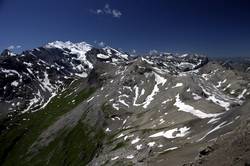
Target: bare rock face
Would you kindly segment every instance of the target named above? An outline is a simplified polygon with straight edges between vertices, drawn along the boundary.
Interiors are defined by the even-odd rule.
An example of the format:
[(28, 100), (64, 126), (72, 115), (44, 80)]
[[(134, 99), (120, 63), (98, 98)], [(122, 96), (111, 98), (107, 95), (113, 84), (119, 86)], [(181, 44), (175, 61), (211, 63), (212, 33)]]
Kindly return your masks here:
[[(5, 50), (0, 57), (0, 129), (1, 133), (0, 140), (0, 165), (12, 165), (18, 161), (20, 165), (63, 165), (170, 165), (233, 165), (249, 163), (248, 152), (248, 115), (250, 88), (250, 76), (247, 70), (248, 63), (244, 63), (244, 69), (238, 68), (236, 64), (219, 61), (209, 61), (207, 57), (194, 54), (188, 54), (180, 55), (165, 53), (150, 56), (132, 57), (128, 54), (109, 47), (101, 48), (96, 48), (84, 42), (78, 43), (56, 41), (41, 47), (18, 54)], [(221, 159), (226, 157), (233, 159), (231, 160)]]

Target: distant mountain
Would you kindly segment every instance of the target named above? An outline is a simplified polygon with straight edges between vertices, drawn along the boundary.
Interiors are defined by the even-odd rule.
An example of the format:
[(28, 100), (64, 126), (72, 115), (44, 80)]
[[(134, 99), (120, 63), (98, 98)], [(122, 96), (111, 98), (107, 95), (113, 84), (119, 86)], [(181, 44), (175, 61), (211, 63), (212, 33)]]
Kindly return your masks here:
[[(97, 48), (85, 42), (77, 43), (56, 41), (34, 49), (25, 51), (20, 54), (15, 54), (8, 50), (4, 50), (0, 57), (0, 133), (0, 165), (47, 165), (87, 165), (93, 166), (106, 165), (209, 165), (217, 161), (221, 165), (247, 164), (250, 155), (250, 151), (242, 152), (250, 147), (247, 142), (249, 138), (247, 134), (250, 130), (248, 128), (250, 85), (250, 64), (248, 60), (241, 61), (227, 60), (209, 60), (207, 57), (195, 54), (177, 54), (165, 53), (135, 57), (111, 47)], [(228, 153), (224, 146), (236, 143), (232, 148), (233, 153)], [(234, 137), (237, 132), (242, 142), (230, 142)], [(220, 157), (231, 156), (229, 160), (221, 160)], [(240, 155), (242, 159), (236, 160)]]

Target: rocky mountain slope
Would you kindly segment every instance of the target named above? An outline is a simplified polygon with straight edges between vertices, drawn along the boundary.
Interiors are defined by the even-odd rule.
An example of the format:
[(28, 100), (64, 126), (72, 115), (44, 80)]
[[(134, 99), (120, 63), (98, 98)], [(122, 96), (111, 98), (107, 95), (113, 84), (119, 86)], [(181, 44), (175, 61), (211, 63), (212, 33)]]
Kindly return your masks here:
[[(96, 48), (84, 42), (78, 43), (56, 41), (35, 49), (26, 51), (17, 55), (7, 50), (3, 51), (0, 57), (0, 133), (0, 165), (57, 165), (87, 165), (91, 166), (112, 165), (229, 165), (229, 163), (234, 165), (249, 164), (249, 142), (249, 114), (250, 76), (247, 63), (237, 65), (228, 61), (210, 61), (204, 56), (193, 54), (180, 55), (164, 53), (158, 55), (138, 57), (134, 58), (127, 54), (110, 47)], [(226, 156), (229, 160), (220, 160)], [(239, 144), (245, 146), (235, 146)]]

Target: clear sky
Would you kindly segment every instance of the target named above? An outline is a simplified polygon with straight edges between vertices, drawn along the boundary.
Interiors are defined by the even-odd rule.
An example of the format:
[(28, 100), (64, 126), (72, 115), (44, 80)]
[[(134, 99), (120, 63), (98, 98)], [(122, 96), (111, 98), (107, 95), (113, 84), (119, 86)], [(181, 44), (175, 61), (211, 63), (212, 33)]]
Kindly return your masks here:
[(204, 54), (210, 56), (250, 56), (250, 0), (146, 0), (0, 0), (0, 51), (8, 47), (17, 52), (23, 50), (37, 47), (43, 45), (48, 42), (58, 40), (78, 42), (85, 41), (91, 44), (109, 45), (116, 48), (120, 48), (129, 52), (133, 50), (140, 54), (155, 50), (167, 52), (182, 53), (187, 52)]

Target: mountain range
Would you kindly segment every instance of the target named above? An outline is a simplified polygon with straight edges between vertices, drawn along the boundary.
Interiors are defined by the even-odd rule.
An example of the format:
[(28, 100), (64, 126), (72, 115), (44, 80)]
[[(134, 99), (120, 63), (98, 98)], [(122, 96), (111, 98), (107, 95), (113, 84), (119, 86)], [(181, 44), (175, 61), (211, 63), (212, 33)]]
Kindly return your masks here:
[(238, 61), (225, 59), (215, 60), (202, 55), (192, 54), (180, 54), (162, 53), (135, 57), (129, 54), (110, 47), (97, 48), (85, 42), (76, 43), (59, 41), (55, 41), (40, 47), (17, 54), (5, 49), (0, 56), (0, 165), (10, 166), (15, 165), (87, 165), (91, 166), (110, 165), (144, 165), (180, 165), (184, 166), (199, 165), (250, 165), (250, 111), (250, 60), (246, 59)]

